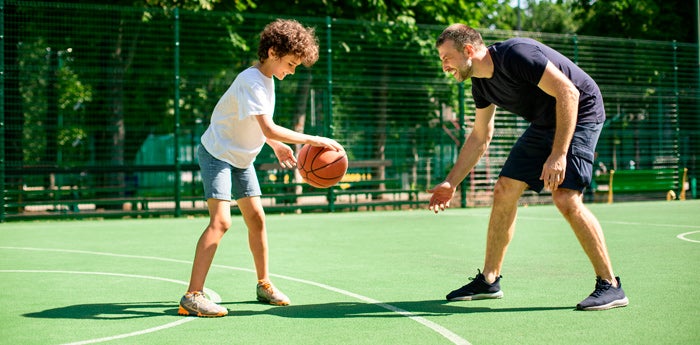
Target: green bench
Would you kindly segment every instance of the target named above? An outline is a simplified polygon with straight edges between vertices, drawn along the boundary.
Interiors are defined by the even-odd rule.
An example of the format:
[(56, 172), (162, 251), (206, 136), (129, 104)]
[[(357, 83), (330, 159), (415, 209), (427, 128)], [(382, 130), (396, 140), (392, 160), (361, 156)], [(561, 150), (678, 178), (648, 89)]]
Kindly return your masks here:
[(608, 173), (600, 174), (594, 178), (595, 185), (594, 190), (599, 193), (603, 193), (607, 194), (607, 203), (613, 203), (614, 198), (614, 194), (631, 193), (652, 193), (654, 192), (663, 193), (667, 200), (677, 199), (675, 190), (680, 189), (680, 195), (679, 199), (685, 200), (685, 189), (687, 174), (687, 168), (684, 168), (680, 174), (677, 168), (663, 168), (661, 169), (617, 170), (612, 170)]
[[(263, 198), (271, 199), (272, 204), (265, 205), (265, 209), (271, 212), (305, 210), (328, 210), (331, 206), (329, 196), (332, 196), (332, 209), (337, 210), (341, 209), (358, 210), (363, 207), (370, 209), (393, 206), (397, 208), (404, 206), (414, 207), (418, 205), (418, 190), (401, 188), (399, 179), (389, 179), (385, 180), (366, 180), (347, 182), (342, 182), (333, 187), (333, 192), (329, 195), (329, 190), (310, 188), (306, 183), (265, 183), (261, 184), (263, 191)], [(295, 194), (295, 189), (301, 186), (304, 190), (299, 194)], [(303, 201), (300, 199), (308, 199)]]

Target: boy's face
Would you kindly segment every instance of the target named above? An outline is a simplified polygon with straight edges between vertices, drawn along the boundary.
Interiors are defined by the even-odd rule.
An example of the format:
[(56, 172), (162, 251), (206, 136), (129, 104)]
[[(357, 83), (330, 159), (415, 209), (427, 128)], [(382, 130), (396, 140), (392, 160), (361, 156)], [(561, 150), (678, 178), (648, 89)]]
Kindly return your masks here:
[(287, 55), (280, 57), (276, 56), (275, 52), (271, 52), (269, 61), (271, 65), (271, 72), (277, 79), (282, 80), (289, 74), (294, 74), (297, 66), (301, 64), (301, 58), (294, 55)]

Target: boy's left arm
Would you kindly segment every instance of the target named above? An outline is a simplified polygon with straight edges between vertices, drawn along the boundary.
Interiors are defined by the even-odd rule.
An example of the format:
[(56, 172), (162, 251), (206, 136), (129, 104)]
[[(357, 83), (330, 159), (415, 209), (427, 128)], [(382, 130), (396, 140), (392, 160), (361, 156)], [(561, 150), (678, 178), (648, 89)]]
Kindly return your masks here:
[(296, 165), (297, 161), (293, 151), (289, 146), (284, 143), (280, 141), (267, 138), (266, 142), (273, 150), (280, 164), (284, 168), (292, 168)]

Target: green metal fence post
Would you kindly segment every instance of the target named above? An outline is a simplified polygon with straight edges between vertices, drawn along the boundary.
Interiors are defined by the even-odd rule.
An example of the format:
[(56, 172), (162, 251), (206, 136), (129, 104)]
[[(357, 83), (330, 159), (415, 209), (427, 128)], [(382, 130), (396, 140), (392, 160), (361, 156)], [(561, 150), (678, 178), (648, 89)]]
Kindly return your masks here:
[(0, 201), (2, 204), (0, 207), (0, 223), (5, 221), (5, 124), (4, 126), (5, 118), (5, 113), (4, 111), (5, 107), (4, 100), (5, 96), (4, 89), (5, 80), (4, 65), (4, 0), (0, 0), (0, 58), (0, 83)]
[(578, 65), (579, 53), (578, 37), (574, 33), (572, 40), (574, 47), (574, 58), (573, 62)]
[(326, 34), (327, 56), (327, 111), (325, 112), (323, 134), (325, 136), (332, 136), (332, 130), (330, 122), (332, 119), (332, 100), (333, 88), (332, 81), (333, 77), (332, 72), (332, 32), (331, 34), (332, 26), (332, 21), (331, 17), (327, 16), (326, 19), (326, 28), (327, 26)]
[[(458, 94), (459, 102), (459, 124), (460, 128), (459, 133), (459, 147), (457, 149), (458, 153), (464, 144), (465, 140), (465, 128), (466, 124), (465, 111), (465, 90), (464, 83), (460, 82), (458, 88), (459, 96)], [(461, 183), (460, 193), (460, 197), (461, 201), (460, 205), (463, 209), (467, 207), (467, 194), (466, 190), (468, 186), (466, 177)]]
[[(696, 0), (695, 7), (696, 15), (695, 15), (697, 27), (696, 28), (697, 32), (696, 37), (696, 76), (697, 80), (695, 97), (695, 101), (696, 105), (695, 107), (696, 111), (700, 112), (700, 0)], [(698, 173), (696, 170), (691, 173), (691, 193), (693, 199), (697, 198), (696, 197), (696, 178), (692, 175), (697, 175)], [(691, 150), (688, 154), (691, 155), (693, 154), (692, 147)], [(696, 113), (696, 115), (700, 115), (700, 114)]]
[(679, 99), (680, 95), (678, 81), (678, 72), (679, 68), (677, 59), (678, 49), (678, 45), (676, 40), (672, 40), (673, 54), (673, 83), (674, 105), (674, 110), (676, 113), (675, 142), (676, 152), (678, 164), (678, 175), (677, 173), (679, 189), (677, 195), (680, 195), (680, 193), (684, 187), (682, 178), (685, 165), (682, 160), (682, 151), (680, 131), (680, 120), (681, 118), (679, 112)]
[[(326, 16), (326, 27), (327, 63), (327, 101), (326, 99), (327, 107), (324, 119), (324, 136), (329, 137), (333, 137), (332, 120), (332, 108), (333, 110), (332, 97), (333, 93), (332, 76), (332, 20), (330, 16)], [(328, 189), (327, 199), (328, 197), (328, 208), (331, 213), (335, 210), (335, 199), (334, 186)]]
[(174, 9), (174, 106), (174, 141), (175, 177), (174, 181), (175, 195), (175, 217), (180, 217), (182, 212), (180, 203), (181, 197), (180, 187), (181, 181), (181, 167), (179, 155), (180, 115), (180, 33), (179, 10), (176, 6)]

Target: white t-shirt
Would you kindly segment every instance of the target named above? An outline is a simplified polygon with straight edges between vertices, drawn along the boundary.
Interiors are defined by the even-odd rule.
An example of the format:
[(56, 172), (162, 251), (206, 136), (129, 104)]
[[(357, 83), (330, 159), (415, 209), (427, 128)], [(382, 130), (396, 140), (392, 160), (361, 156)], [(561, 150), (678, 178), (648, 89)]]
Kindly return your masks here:
[(256, 68), (250, 67), (239, 74), (229, 88), (219, 100), (213, 111), (210, 124), (201, 138), (201, 142), (205, 149), (213, 156), (238, 168), (247, 168), (252, 164), (264, 145), (266, 139), (254, 115), (273, 115), (275, 104), (274, 82), (273, 78), (268, 78)]

